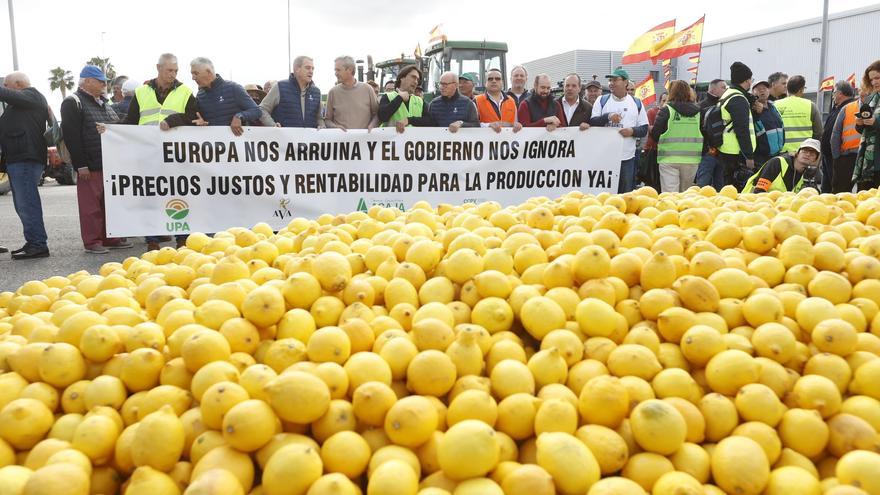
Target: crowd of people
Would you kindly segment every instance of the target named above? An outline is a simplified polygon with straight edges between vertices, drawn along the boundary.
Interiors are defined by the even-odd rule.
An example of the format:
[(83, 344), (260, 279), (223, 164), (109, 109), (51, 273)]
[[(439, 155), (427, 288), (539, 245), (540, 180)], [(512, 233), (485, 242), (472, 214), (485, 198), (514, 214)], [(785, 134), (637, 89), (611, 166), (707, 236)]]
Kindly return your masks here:
[[(729, 82), (718, 78), (710, 83), (705, 97), (697, 103), (695, 90), (684, 81), (673, 81), (650, 110), (634, 94), (635, 87), (626, 70), (619, 68), (607, 75), (607, 94), (600, 81), (583, 82), (575, 72), (564, 78), (561, 97), (553, 97), (554, 84), (547, 74), (536, 74), (531, 80), (523, 65), (510, 70), (510, 87), (505, 90), (501, 70), (491, 69), (485, 73), (485, 92), (476, 94), (477, 74), (446, 72), (439, 78), (438, 96), (426, 102), (422, 94), (423, 74), (417, 65), (406, 66), (380, 90), (376, 82), (358, 82), (355, 61), (346, 55), (334, 59), (336, 82), (323, 103), (321, 90), (314, 84), (314, 60), (307, 56), (296, 57), (288, 79), (244, 86), (219, 76), (210, 60), (200, 56), (190, 62), (191, 77), (198, 87), (196, 94), (178, 79), (178, 59), (172, 54), (162, 54), (156, 65), (156, 78), (140, 83), (121, 77), (112, 81), (107, 98), (108, 80), (101, 68), (89, 64), (81, 70), (77, 91), (62, 101), (60, 125), (73, 168), (78, 172), (77, 194), (82, 242), (87, 253), (101, 254), (134, 246), (128, 239), (106, 237), (101, 136), (106, 124), (157, 125), (164, 131), (178, 126), (227, 126), (239, 137), (248, 125), (348, 130), (392, 127), (403, 134), (408, 126), (443, 127), (454, 133), (463, 127), (484, 127), (500, 133), (504, 128), (542, 127), (551, 132), (560, 127), (576, 127), (582, 132), (594, 127), (615, 127), (623, 138), (618, 193), (630, 192), (643, 183), (664, 192), (680, 192), (692, 186), (735, 186), (742, 192), (797, 191), (807, 186), (834, 193), (873, 188), (880, 184), (880, 156), (874, 153), (880, 130), (880, 60), (866, 67), (859, 92), (843, 80), (834, 87), (832, 108), (824, 120), (816, 104), (804, 97), (805, 77), (777, 72), (757, 82), (750, 69), (739, 61), (731, 65)], [(0, 118), (0, 150), (12, 188), (15, 209), (23, 226), (26, 244), (11, 254), (15, 260), (50, 256), (37, 186), (48, 156), (44, 134), (54, 118), (44, 96), (31, 86), (27, 76), (17, 71), (5, 77), (0, 99), (7, 106)], [(146, 237), (147, 250), (157, 249), (171, 237)], [(175, 237), (178, 248), (185, 243), (186, 236)]]

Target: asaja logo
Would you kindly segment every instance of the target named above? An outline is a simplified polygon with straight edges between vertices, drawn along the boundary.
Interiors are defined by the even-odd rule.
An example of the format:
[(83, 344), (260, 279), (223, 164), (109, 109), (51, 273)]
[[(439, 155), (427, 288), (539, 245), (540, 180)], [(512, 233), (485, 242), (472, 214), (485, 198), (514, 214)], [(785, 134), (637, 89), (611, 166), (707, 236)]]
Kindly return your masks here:
[(165, 206), (165, 213), (172, 221), (166, 223), (166, 230), (169, 232), (186, 232), (190, 231), (188, 224), (184, 219), (187, 217), (190, 211), (189, 206), (186, 202), (180, 199), (170, 199)]
[(373, 206), (379, 206), (387, 208), (395, 208), (405, 212), (406, 207), (403, 201), (394, 199), (369, 199), (369, 205), (365, 198), (360, 198), (355, 211), (364, 212), (368, 212), (369, 208)]
[(367, 212), (368, 208), (364, 199), (365, 198), (360, 198), (356, 209), (361, 212)]

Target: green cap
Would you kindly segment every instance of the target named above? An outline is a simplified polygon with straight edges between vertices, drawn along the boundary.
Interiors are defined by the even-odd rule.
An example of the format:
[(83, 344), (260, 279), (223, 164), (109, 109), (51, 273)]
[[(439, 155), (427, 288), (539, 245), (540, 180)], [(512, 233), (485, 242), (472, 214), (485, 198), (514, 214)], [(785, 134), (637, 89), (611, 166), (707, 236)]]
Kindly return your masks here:
[(458, 79), (465, 79), (475, 84), (477, 84), (478, 83), (476, 74), (472, 72), (467, 72), (460, 75)]
[(606, 78), (610, 79), (619, 77), (625, 80), (629, 80), (630, 79), (628, 74), (625, 70), (621, 68), (617, 68), (610, 74), (606, 75)]

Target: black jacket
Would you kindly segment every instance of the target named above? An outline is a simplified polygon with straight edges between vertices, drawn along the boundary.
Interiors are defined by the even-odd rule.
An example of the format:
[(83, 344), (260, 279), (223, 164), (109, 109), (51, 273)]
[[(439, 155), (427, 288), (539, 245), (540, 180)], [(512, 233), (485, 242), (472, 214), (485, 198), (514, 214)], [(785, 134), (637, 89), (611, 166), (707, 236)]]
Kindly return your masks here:
[(661, 135), (668, 130), (668, 124), (670, 113), (668, 107), (672, 106), (679, 114), (690, 117), (700, 114), (700, 118), (702, 121), (701, 109), (696, 103), (688, 102), (672, 102), (661, 108), (658, 112), (653, 126), (650, 132), (651, 137), (658, 142)]
[(47, 160), (47, 148), (43, 135), (45, 131), (48, 117), (48, 107), (46, 99), (39, 91), (32, 87), (21, 90), (13, 90), (0, 86), (0, 100), (8, 105), (0, 117), (0, 148), (2, 148), (2, 161), (6, 163), (31, 162), (46, 164)]
[(854, 98), (849, 98), (839, 105), (832, 105), (823, 127), (823, 133), (821, 139), (822, 156), (830, 158), (832, 156), (831, 143), (831, 138), (835, 122), (842, 108), (856, 99)]
[(92, 171), (100, 171), (103, 167), (103, 161), (101, 139), (96, 127), (96, 123), (111, 124), (118, 123), (119, 119), (106, 97), (96, 98), (87, 93), (83, 89), (78, 89), (75, 94), (80, 99), (80, 106), (76, 103), (73, 97), (66, 98), (61, 104), (62, 128), (66, 145), (70, 153), (72, 164), (76, 169), (86, 167)]
[(751, 108), (756, 98), (741, 87), (737, 86), (731, 86), (732, 90), (740, 92), (745, 98), (732, 97), (726, 102), (726, 107), (731, 117), (733, 131), (737, 139), (740, 146), (741, 154), (747, 159), (753, 159), (754, 154), (749, 127), (749, 117), (752, 112)]

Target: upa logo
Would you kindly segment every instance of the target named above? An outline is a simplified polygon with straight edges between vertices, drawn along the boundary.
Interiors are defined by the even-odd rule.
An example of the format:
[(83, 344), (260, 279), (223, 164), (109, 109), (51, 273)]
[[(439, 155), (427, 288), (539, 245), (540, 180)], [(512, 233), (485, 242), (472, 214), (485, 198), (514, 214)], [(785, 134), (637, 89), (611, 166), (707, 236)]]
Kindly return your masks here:
[(188, 232), (190, 229), (188, 224), (185, 220), (189, 213), (189, 205), (184, 201), (180, 199), (170, 199), (165, 206), (165, 213), (172, 221), (166, 222), (166, 230), (170, 232)]

